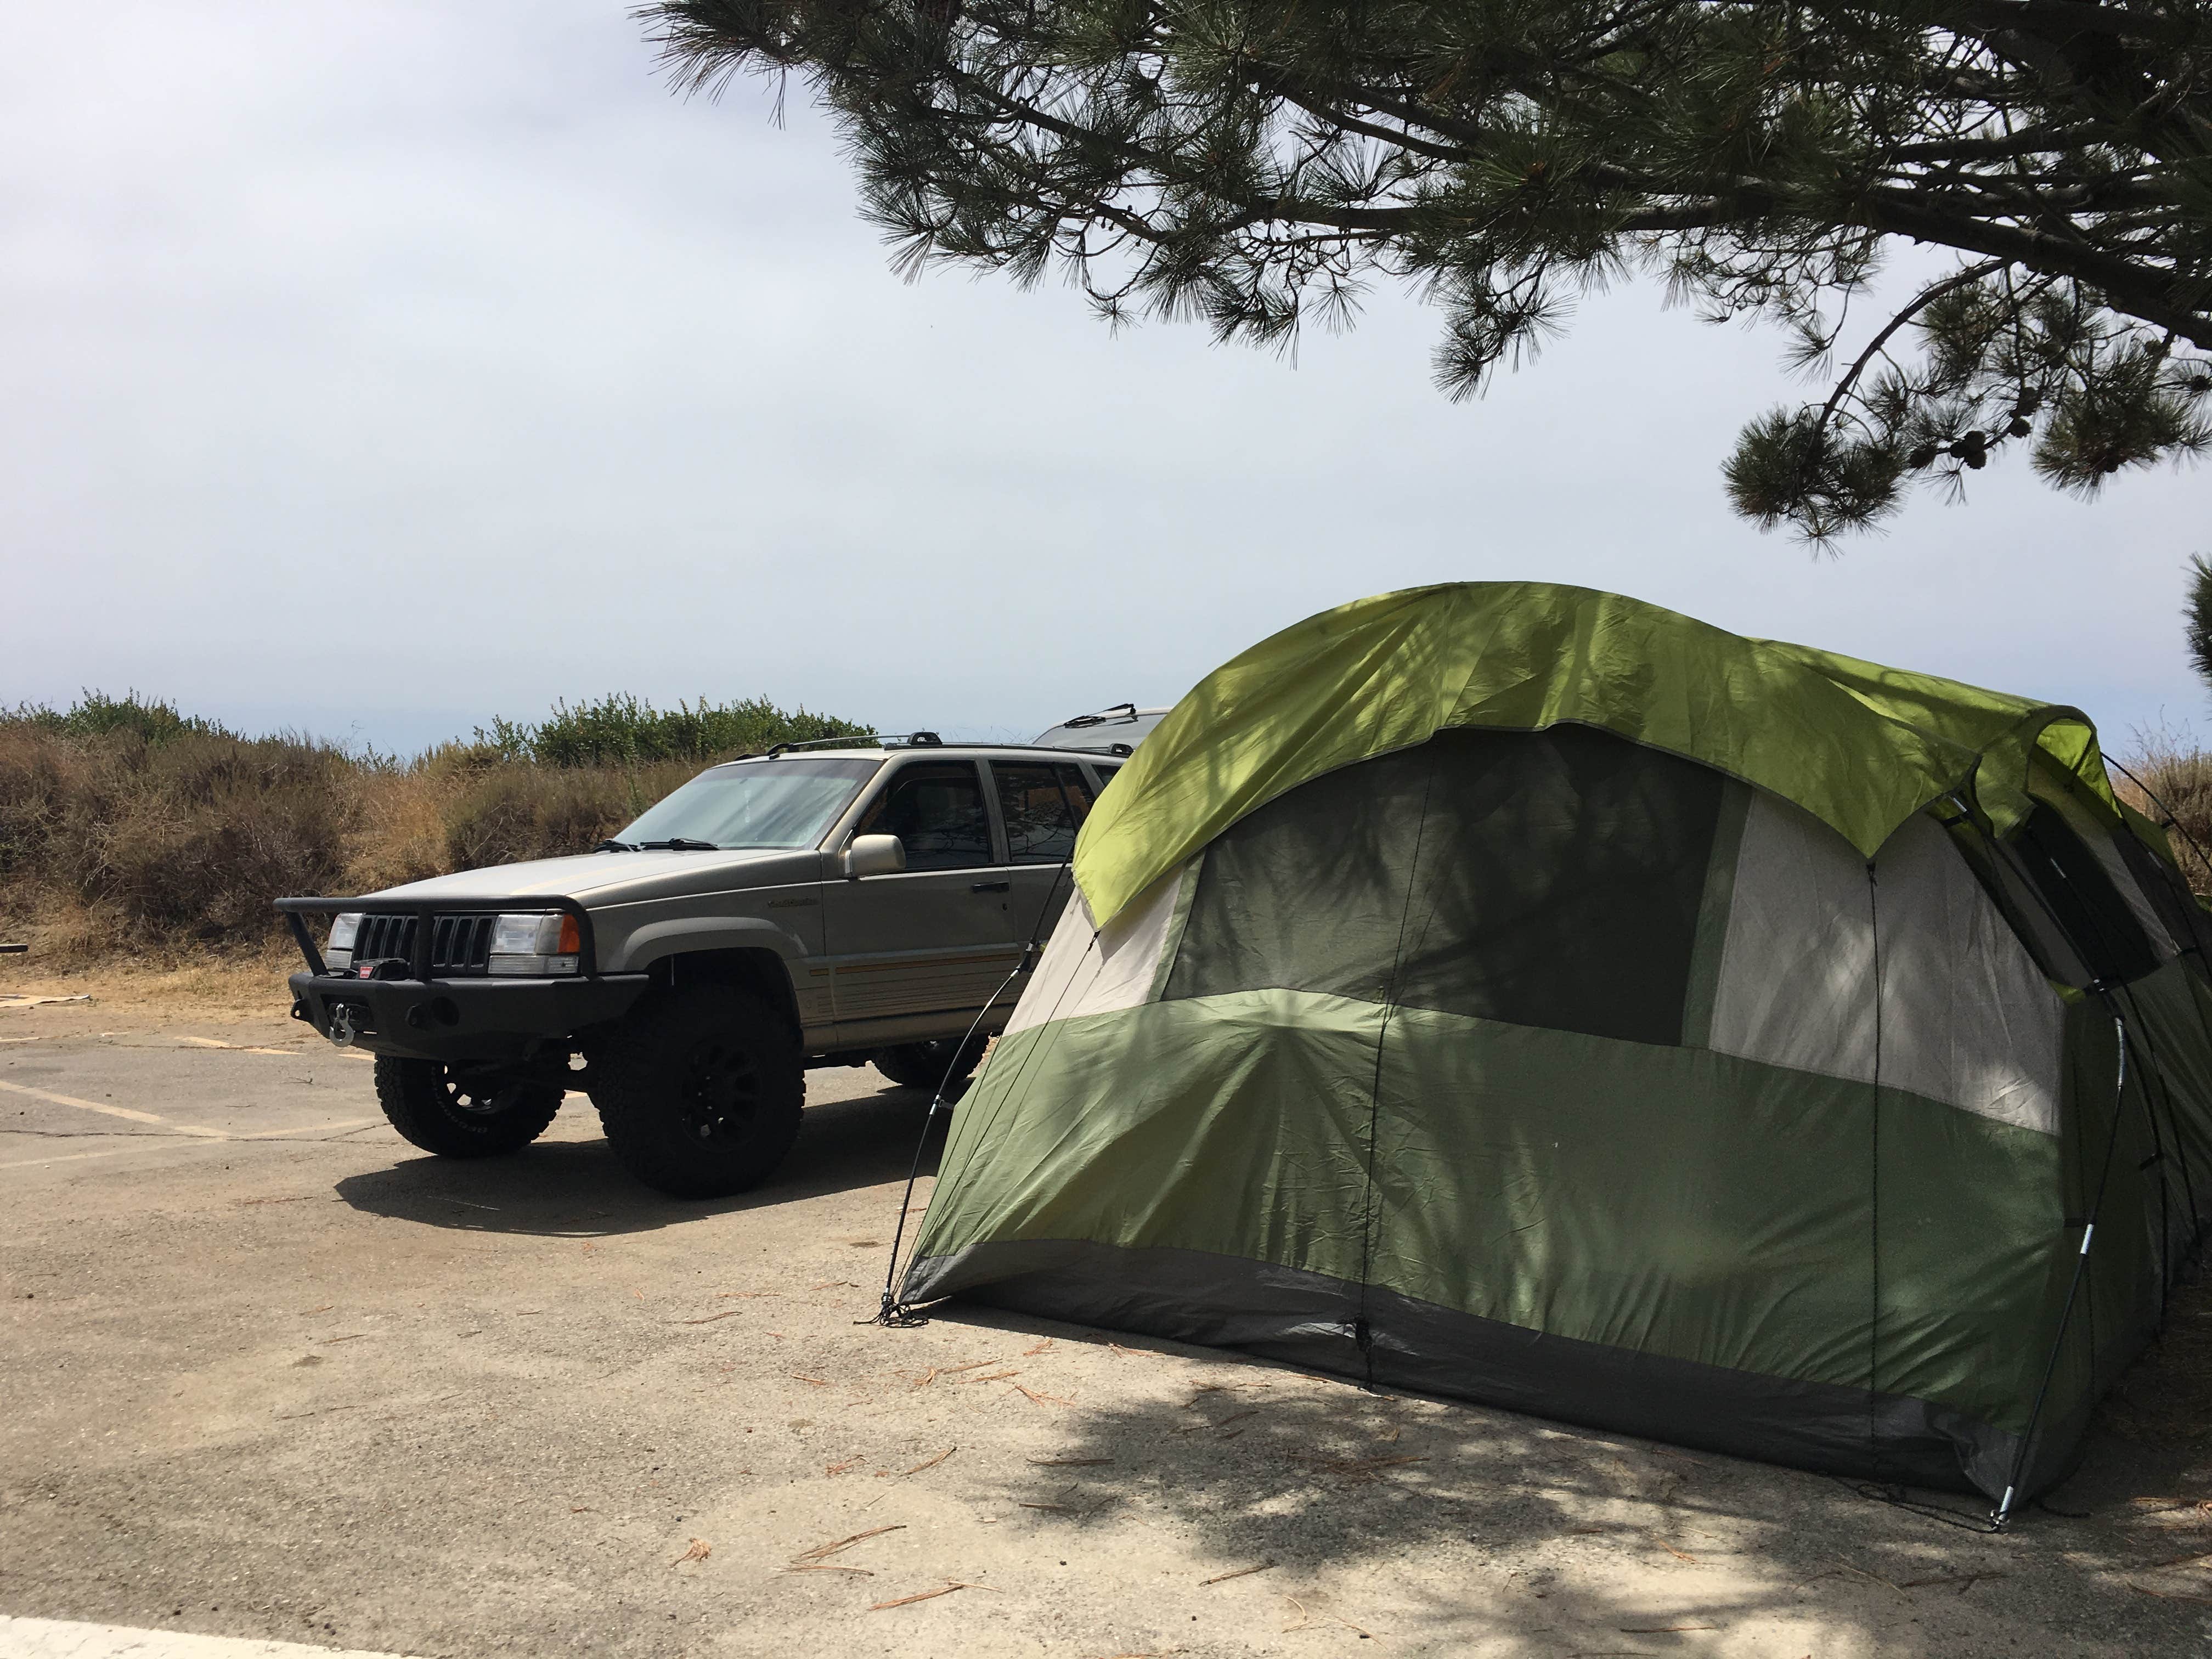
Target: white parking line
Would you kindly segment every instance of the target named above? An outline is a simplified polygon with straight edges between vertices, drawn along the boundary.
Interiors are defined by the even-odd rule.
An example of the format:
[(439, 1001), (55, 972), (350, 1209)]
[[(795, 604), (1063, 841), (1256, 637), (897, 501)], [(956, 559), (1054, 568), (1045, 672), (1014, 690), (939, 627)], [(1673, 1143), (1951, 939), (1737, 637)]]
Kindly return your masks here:
[[(387, 1121), (380, 1116), (331, 1124), (313, 1124), (288, 1129), (264, 1131), (246, 1135), (220, 1135), (214, 1139), (223, 1144), (265, 1141), (288, 1137), (321, 1133), (331, 1138), (371, 1125), (383, 1125)], [(112, 1157), (163, 1145), (159, 1138), (149, 1136), (120, 1136), (128, 1144), (94, 1152), (55, 1154), (0, 1163), (0, 1170)], [(204, 1145), (212, 1144), (203, 1138), (191, 1144)], [(0, 1650), (0, 1659), (8, 1659), (4, 1650)]]
[(201, 1126), (184, 1124), (146, 1112), (58, 1094), (0, 1079), (0, 1091), (18, 1093), (53, 1103), (89, 1110), (133, 1121), (165, 1127), (175, 1133), (223, 1139), (234, 1139), (222, 1131)]
[(234, 1052), (277, 1055), (283, 1057), (301, 1057), (307, 1049), (289, 1049), (233, 1044), (224, 1042), (179, 1034), (175, 1040), (181, 1043), (206, 1048)]
[(0, 1615), (0, 1659), (399, 1659), (398, 1656), (351, 1650), (335, 1650), (284, 1642), (207, 1636), (182, 1632)]
[[(141, 1148), (146, 1138), (129, 1137), (132, 1140), (139, 1142), (140, 1146), (128, 1146), (87, 1152), (56, 1155), (0, 1164), (0, 1170), (118, 1156)], [(0, 1659), (4, 1659), (4, 1654), (0, 1654)]]
[[(335, 1123), (317, 1123), (238, 1134), (203, 1126), (186, 1124), (137, 1109), (82, 1099), (0, 1079), (0, 1091), (21, 1094), (48, 1103), (86, 1109), (129, 1121), (159, 1127), (173, 1133), (224, 1142), (257, 1141), (318, 1133), (334, 1134), (384, 1121), (380, 1116)], [(64, 1155), (48, 1158), (33, 1158), (0, 1165), (0, 1169), (22, 1167), (27, 1164), (64, 1161)], [(65, 1155), (70, 1158), (109, 1155), (103, 1152)]]

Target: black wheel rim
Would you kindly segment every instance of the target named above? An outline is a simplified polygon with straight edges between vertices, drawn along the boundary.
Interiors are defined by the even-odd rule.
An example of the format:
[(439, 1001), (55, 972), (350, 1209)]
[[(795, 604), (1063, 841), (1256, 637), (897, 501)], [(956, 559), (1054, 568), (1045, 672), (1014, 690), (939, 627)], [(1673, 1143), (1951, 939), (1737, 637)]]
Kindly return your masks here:
[(449, 1070), (444, 1078), (444, 1090), (448, 1107), (462, 1119), (482, 1121), (500, 1116), (515, 1106), (526, 1085), (510, 1081), (501, 1082), (457, 1074)]
[(686, 1056), (678, 1091), (679, 1118), (685, 1137), (704, 1146), (738, 1140), (749, 1134), (760, 1108), (760, 1081), (757, 1069), (745, 1051), (719, 1041), (710, 1040), (696, 1045)]

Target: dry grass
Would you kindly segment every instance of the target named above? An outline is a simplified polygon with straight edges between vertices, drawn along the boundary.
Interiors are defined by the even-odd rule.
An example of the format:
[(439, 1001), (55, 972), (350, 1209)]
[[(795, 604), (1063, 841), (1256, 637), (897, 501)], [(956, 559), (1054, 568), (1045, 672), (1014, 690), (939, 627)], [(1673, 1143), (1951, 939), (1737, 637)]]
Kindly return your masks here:
[(412, 763), (358, 756), (313, 740), (185, 731), (154, 741), (131, 729), (80, 734), (20, 720), (0, 721), (0, 937), (29, 941), (42, 968), (67, 969), (125, 961), (160, 968), (219, 954), (247, 957), (273, 947), (282, 933), (269, 902), (279, 894), (362, 892), (454, 870), (586, 850), (698, 769), (695, 763), (546, 768), (475, 746), (453, 745)]
[(2212, 897), (2212, 865), (2188, 843), (2212, 856), (2212, 754), (2197, 746), (2188, 733), (2161, 728), (2136, 731), (2133, 750), (2114, 777), (2115, 789), (2128, 804), (2169, 829), (2169, 841), (2194, 891)]
[(97, 965), (58, 968), (17, 957), (0, 957), (0, 997), (87, 997), (90, 1002), (8, 1007), (0, 1036), (75, 1036), (117, 1025), (230, 1024), (244, 1021), (282, 1021), (288, 1000), (285, 977), (301, 968), (298, 954), (287, 945), (204, 957), (182, 966), (159, 966), (111, 959)]

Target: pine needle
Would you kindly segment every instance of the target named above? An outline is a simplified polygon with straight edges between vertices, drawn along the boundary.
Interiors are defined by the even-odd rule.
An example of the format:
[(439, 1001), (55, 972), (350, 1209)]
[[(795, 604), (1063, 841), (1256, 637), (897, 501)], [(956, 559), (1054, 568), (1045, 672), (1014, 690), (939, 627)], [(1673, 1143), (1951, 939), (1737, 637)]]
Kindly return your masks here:
[(2163, 1591), (2130, 1580), (2126, 1582), (2130, 1589), (2158, 1599), (2171, 1600), (2201, 1604), (2212, 1605), (2212, 1596), (2199, 1595)]
[(1202, 1588), (1268, 1571), (1278, 1564), (1273, 1560), (1268, 1559), (1254, 1565), (1224, 1573), (1200, 1581)]
[(942, 1588), (921, 1592), (872, 1605), (868, 1611), (887, 1610), (937, 1598), (963, 1589), (993, 1588), (981, 1584), (949, 1580)]
[(906, 1529), (906, 1523), (893, 1523), (860, 1532), (834, 1542), (817, 1547), (793, 1558), (793, 1565), (822, 1560), (862, 1541), (892, 1531)]

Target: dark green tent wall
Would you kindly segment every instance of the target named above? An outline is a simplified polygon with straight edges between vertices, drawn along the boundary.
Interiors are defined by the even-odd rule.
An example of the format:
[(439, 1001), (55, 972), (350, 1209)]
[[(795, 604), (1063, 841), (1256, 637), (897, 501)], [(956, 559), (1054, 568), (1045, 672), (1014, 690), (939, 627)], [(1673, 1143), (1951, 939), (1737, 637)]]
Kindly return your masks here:
[(2212, 1211), (2212, 1023), (2201, 919), (2158, 832), (2113, 801), (2088, 721), (2077, 713), (1721, 632), (1620, 597), (1532, 584), (1466, 584), (1358, 602), (1268, 640), (1194, 689), (1102, 798), (1077, 848), (1078, 892), (993, 1058), (959, 1110), (901, 1296), (910, 1304), (956, 1295), (1057, 1317), (1245, 1349), (1340, 1373), (1738, 1454), (2017, 1500), (2063, 1474), (2097, 1397), (2158, 1326), (2167, 1290)]

